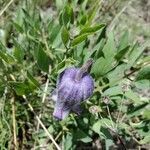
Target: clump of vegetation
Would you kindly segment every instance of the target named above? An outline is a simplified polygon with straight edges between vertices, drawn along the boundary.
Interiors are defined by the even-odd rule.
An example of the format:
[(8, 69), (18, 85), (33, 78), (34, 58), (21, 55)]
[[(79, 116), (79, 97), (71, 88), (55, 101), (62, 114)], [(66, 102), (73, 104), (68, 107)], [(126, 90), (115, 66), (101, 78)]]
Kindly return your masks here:
[[(149, 102), (150, 74), (150, 59), (148, 49), (149, 45), (148, 36), (141, 42), (133, 40), (128, 29), (120, 28), (120, 23), (117, 28), (116, 21), (124, 9), (121, 4), (125, 4), (130, 5), (130, 3), (112, 1), (105, 4), (98, 0), (94, 2), (89, 0), (80, 0), (68, 1), (56, 0), (55, 2), (47, 1), (16, 1), (11, 0), (9, 3), (1, 1), (0, 16), (2, 21), (0, 23), (0, 126), (0, 149), (63, 149), (67, 150), (72, 149), (127, 149), (132, 148), (136, 149), (143, 148), (148, 149), (148, 145), (150, 141), (150, 106)], [(67, 68), (74, 66), (80, 67), (90, 59), (94, 60), (91, 68), (90, 74), (94, 80), (94, 91), (92, 96), (88, 100), (81, 104), (83, 111), (81, 115), (72, 113), (67, 117), (60, 121), (56, 120), (53, 116), (54, 106), (52, 99), (52, 93), (56, 87), (57, 76)], [(115, 6), (117, 6), (117, 13), (112, 11)]]

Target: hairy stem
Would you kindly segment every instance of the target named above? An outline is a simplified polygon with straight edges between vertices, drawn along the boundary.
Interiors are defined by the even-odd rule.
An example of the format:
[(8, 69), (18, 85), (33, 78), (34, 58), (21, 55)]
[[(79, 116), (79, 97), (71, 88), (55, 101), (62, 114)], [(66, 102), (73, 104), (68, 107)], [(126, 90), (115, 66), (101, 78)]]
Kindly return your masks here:
[(80, 69), (78, 73), (76, 75), (75, 79), (76, 81), (80, 81), (83, 76), (83, 74), (89, 71), (93, 63), (93, 61), (94, 60), (90, 59), (84, 64), (83, 65)]

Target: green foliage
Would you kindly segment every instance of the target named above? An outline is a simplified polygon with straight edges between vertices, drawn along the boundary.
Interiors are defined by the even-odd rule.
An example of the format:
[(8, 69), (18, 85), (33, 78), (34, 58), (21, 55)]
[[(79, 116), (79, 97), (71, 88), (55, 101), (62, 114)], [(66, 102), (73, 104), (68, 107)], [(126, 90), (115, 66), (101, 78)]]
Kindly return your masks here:
[(141, 69), (136, 77), (136, 80), (142, 80), (146, 79), (150, 80), (150, 66), (146, 66), (148, 67), (145, 67)]
[[(98, 1), (93, 2), (84, 0), (67, 1), (57, 0), (51, 4), (55, 7), (55, 11), (51, 10), (53, 14), (43, 12), (45, 8), (41, 7), (39, 1), (28, 1), (22, 2), (18, 1), (15, 8), (18, 10), (12, 12), (14, 17), (7, 21), (10, 25), (10, 29), (3, 27), (3, 32), (9, 32), (7, 37), (0, 38), (0, 131), (0, 149), (7, 149), (14, 148), (14, 145), (13, 108), (15, 104), (15, 110), (16, 130), (18, 149), (30, 149), (37, 147), (37, 150), (41, 145), (45, 145), (51, 150), (55, 146), (50, 143), (44, 131), (40, 126), (38, 130), (38, 124), (34, 115), (30, 110), (23, 97), (25, 95), (33, 107), (37, 115), (41, 114), (41, 119), (44, 125), (53, 136), (57, 143), (62, 146), (64, 150), (77, 149), (82, 145), (85, 150), (87, 145), (91, 148), (98, 148), (98, 145), (91, 147), (98, 141), (103, 149), (110, 149), (119, 141), (114, 141), (114, 137), (119, 137), (126, 143), (130, 140), (135, 140), (137, 144), (146, 144), (150, 142), (150, 138), (149, 134), (150, 130), (150, 108), (148, 91), (150, 86), (150, 58), (142, 54), (149, 45), (149, 40), (142, 44), (137, 42), (131, 42), (129, 38), (129, 31), (124, 31), (119, 40), (114, 30), (109, 32), (107, 27), (107, 23), (97, 21), (100, 5)], [(73, 113), (69, 115), (69, 117), (62, 121), (55, 120), (52, 115), (53, 113), (54, 105), (51, 100), (51, 92), (55, 89), (57, 77), (65, 68), (72, 66), (80, 66), (91, 57), (95, 61), (90, 71), (95, 83), (95, 89), (91, 98), (83, 104), (83, 112), (80, 117)], [(49, 81), (47, 89), (46, 86), (47, 79)], [(116, 144), (118, 148), (123, 145)], [(144, 95), (142, 93), (147, 91)]]
[(64, 44), (65, 45), (68, 43), (69, 39), (69, 33), (65, 27), (62, 28), (61, 37)]

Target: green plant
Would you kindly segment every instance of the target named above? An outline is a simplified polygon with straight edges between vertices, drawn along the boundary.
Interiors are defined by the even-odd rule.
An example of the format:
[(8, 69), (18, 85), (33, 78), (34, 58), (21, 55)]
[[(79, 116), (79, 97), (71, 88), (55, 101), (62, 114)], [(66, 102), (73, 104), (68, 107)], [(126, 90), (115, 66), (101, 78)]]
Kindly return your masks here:
[[(92, 1), (77, 1), (61, 3), (63, 1), (57, 0), (53, 8), (57, 10), (53, 12), (52, 16), (47, 19), (41, 9), (38, 8), (40, 1), (26, 1), (18, 2), (16, 16), (10, 20), (8, 27), (7, 25), (3, 31), (5, 36), (1, 37), (0, 48), (0, 116), (0, 149), (26, 149), (47, 147), (49, 150), (55, 147), (49, 140), (49, 137), (55, 140), (58, 145), (64, 149), (77, 149), (83, 145), (84, 147), (89, 146), (93, 148), (98, 148), (97, 142), (101, 143), (105, 149), (111, 148), (115, 145), (122, 149), (128, 146), (127, 143), (133, 140), (138, 145), (148, 144), (150, 140), (149, 132), (150, 108), (148, 96), (141, 96), (139, 91), (150, 88), (150, 57), (142, 55), (144, 51), (149, 45), (149, 40), (140, 46), (138, 42), (130, 43), (128, 31), (121, 33), (119, 40), (115, 38), (114, 31), (107, 32), (107, 23), (103, 23), (94, 21), (101, 4), (97, 0), (94, 4)], [(56, 85), (57, 76), (65, 69), (71, 66), (80, 66), (90, 58), (94, 59), (94, 63), (91, 69), (91, 74), (95, 81), (95, 89), (93, 94), (87, 102), (82, 104), (84, 110), (82, 115), (78, 116), (72, 113), (64, 121), (56, 121), (52, 115), (54, 105), (51, 100), (50, 96)], [(50, 135), (48, 138), (46, 132)], [(120, 144), (117, 144), (118, 140)]]

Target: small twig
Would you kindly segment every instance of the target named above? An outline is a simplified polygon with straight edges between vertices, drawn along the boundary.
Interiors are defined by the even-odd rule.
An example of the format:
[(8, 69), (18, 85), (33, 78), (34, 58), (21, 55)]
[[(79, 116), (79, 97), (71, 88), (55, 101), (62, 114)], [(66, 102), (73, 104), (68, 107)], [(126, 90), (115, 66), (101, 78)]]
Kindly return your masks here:
[(12, 113), (13, 127), (13, 134), (14, 146), (14, 150), (17, 150), (17, 141), (16, 128), (16, 124), (15, 111), (15, 99), (13, 96), (12, 101)]
[(127, 115), (125, 113), (120, 120), (120, 122), (121, 124)]
[(67, 59), (68, 53), (68, 52), (70, 48), (68, 48), (64, 43), (64, 45), (66, 49), (65, 54), (64, 54), (66, 59)]
[(10, 1), (0, 12), (0, 16), (5, 12), (12, 3), (14, 0), (10, 0)]
[[(46, 82), (45, 87), (43, 94), (42, 101), (42, 106), (44, 103), (46, 98), (48, 87), (49, 81), (49, 77)], [(39, 115), (39, 118), (41, 118), (42, 114), (42, 110)], [(37, 132), (39, 129), (39, 122), (37, 125)]]
[(46, 51), (49, 55), (52, 60), (54, 58), (52, 54), (50, 49), (49, 48), (46, 37), (45, 32), (46, 31), (42, 32), (43, 42), (46, 48)]
[[(49, 78), (47, 78), (47, 79), (44, 90), (42, 100), (42, 107), (44, 103), (46, 98), (48, 87), (49, 82)], [(39, 130), (40, 125), (38, 121), (37, 126), (37, 133)], [(40, 120), (42, 116), (42, 108), (39, 115)], [(34, 147), (36, 146), (36, 142), (35, 140)], [(50, 71), (49, 70), (49, 72), (50, 72)]]
[[(61, 136), (62, 132), (61, 130), (56, 137), (55, 140), (56, 142), (57, 140), (60, 136)], [(53, 145), (53, 143), (51, 143), (50, 147), (54, 146)]]
[(59, 138), (62, 133), (62, 132), (61, 130), (55, 139), (55, 141)]
[(119, 121), (120, 117), (123, 104), (124, 96), (123, 94), (123, 98), (121, 100), (121, 105), (119, 109), (119, 111), (117, 117), (116, 124), (116, 128), (118, 128)]

